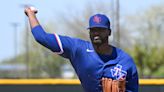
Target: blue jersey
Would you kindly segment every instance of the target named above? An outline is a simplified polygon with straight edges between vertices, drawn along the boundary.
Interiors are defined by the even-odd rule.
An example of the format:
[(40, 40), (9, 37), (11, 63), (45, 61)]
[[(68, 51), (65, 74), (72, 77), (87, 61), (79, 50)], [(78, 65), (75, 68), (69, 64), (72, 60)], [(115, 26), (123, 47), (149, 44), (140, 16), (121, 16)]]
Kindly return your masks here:
[(138, 92), (138, 77), (137, 70), (132, 58), (126, 53), (122, 50), (118, 48), (115, 49), (116, 53), (117, 53), (117, 57), (106, 62), (103, 61), (95, 51), (91, 42), (82, 40), (81, 39), (73, 38), (65, 36), (61, 36), (56, 34), (50, 34), (45, 32), (40, 25), (35, 27), (32, 30), (33, 35), (36, 40), (37, 41), (52, 51), (59, 54), (61, 56), (69, 59), (81, 82), (82, 87), (84, 88), (85, 92), (102, 92), (101, 79), (103, 77), (111, 78), (115, 80), (117, 80), (121, 78), (126, 78), (126, 92)]

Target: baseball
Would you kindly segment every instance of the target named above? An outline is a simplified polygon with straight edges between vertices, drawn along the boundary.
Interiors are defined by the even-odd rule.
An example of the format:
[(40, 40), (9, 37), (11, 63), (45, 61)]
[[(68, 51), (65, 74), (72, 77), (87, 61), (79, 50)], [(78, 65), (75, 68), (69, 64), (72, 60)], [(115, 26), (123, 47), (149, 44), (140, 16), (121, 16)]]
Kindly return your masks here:
[(36, 13), (37, 13), (37, 9), (36, 8), (31, 6), (30, 9)]

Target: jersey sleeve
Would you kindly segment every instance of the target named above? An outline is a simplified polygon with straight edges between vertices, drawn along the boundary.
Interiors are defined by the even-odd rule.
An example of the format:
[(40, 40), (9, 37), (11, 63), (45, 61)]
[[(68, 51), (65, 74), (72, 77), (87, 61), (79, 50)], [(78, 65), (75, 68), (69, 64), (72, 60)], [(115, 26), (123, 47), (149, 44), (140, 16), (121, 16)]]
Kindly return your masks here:
[(138, 78), (138, 74), (137, 69), (134, 63), (133, 63), (132, 67), (130, 68), (129, 72), (130, 70), (129, 74), (130, 72), (130, 75), (128, 79), (128, 84), (126, 88), (128, 89), (125, 91), (130, 92), (138, 92), (139, 85)]
[(32, 29), (32, 33), (36, 41), (47, 48), (56, 53), (66, 58), (72, 58), (76, 51), (77, 46), (79, 41), (78, 40), (78, 39), (73, 38), (65, 36), (61, 36), (56, 34), (46, 33), (43, 28), (39, 25), (37, 26)]

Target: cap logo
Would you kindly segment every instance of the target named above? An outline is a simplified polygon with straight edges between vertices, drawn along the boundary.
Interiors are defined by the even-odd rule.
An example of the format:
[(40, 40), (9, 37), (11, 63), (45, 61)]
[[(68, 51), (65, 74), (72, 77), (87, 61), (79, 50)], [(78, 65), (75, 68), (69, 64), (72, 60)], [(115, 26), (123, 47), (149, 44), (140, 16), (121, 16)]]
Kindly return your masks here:
[(100, 23), (101, 21), (101, 17), (97, 16), (94, 16), (93, 21), (96, 23)]

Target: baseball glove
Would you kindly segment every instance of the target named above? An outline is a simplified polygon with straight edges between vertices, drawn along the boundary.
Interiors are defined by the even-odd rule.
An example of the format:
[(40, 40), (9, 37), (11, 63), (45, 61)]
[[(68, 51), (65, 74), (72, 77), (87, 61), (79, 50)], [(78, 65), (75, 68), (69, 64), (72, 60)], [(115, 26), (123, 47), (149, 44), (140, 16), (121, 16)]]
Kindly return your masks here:
[(102, 78), (102, 84), (103, 92), (125, 92), (125, 86), (126, 82), (125, 79), (119, 80), (113, 80), (109, 78)]

